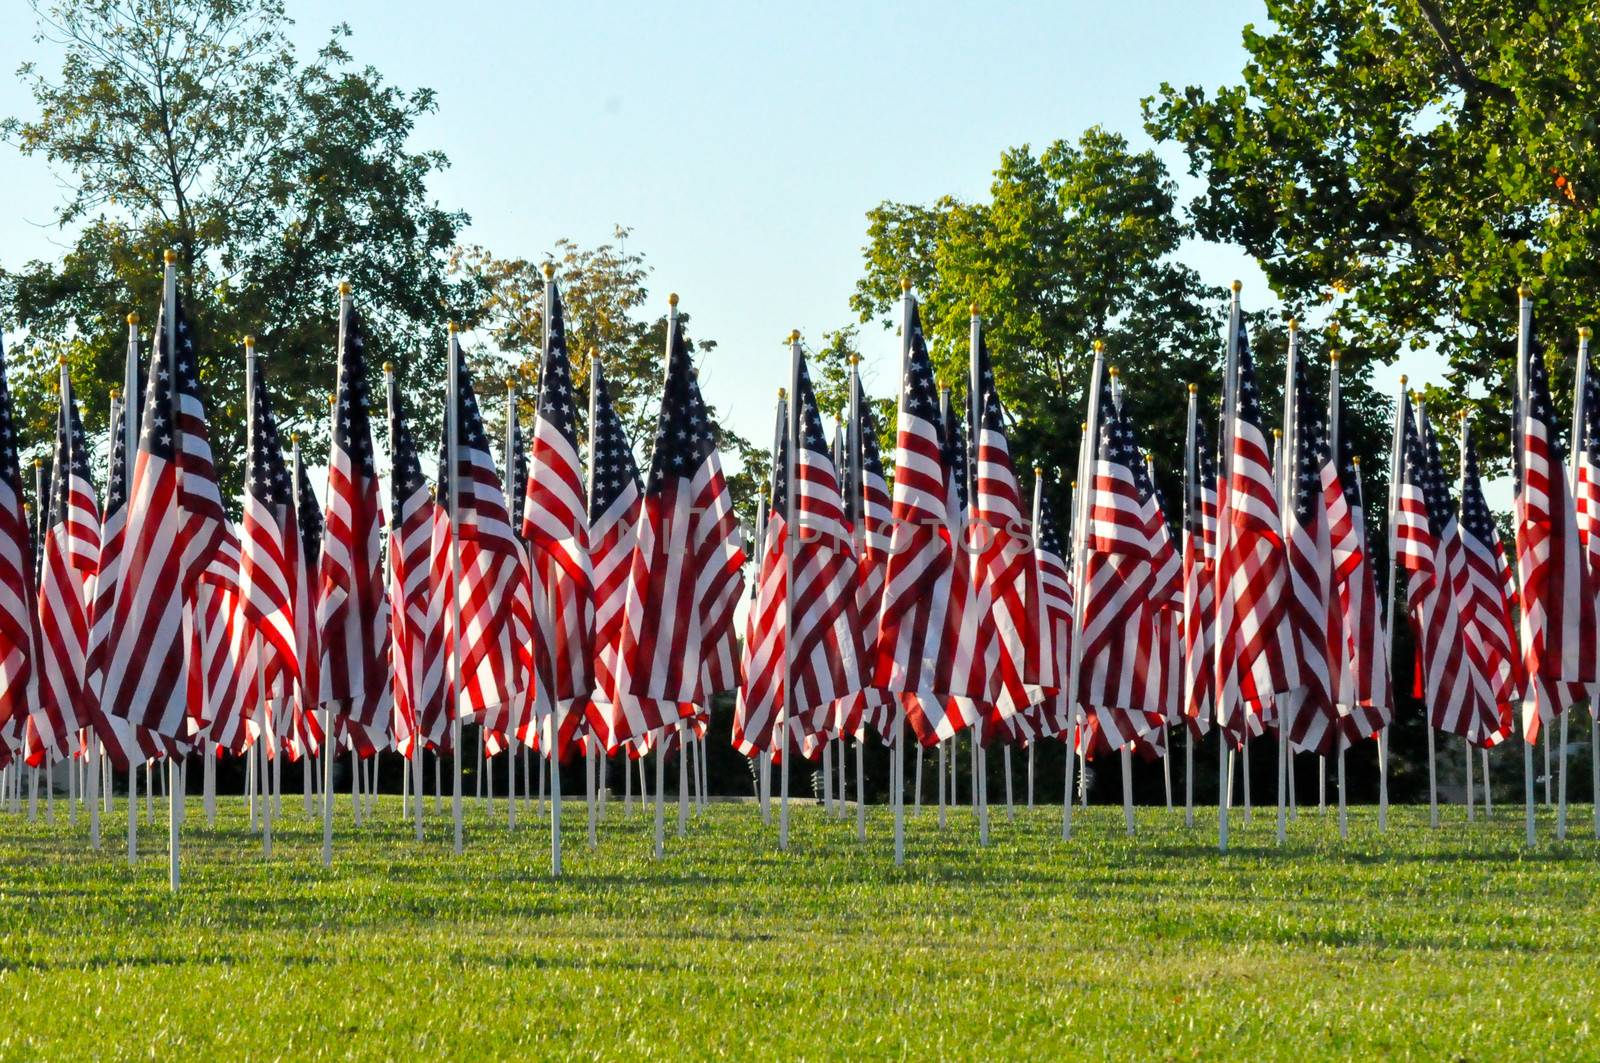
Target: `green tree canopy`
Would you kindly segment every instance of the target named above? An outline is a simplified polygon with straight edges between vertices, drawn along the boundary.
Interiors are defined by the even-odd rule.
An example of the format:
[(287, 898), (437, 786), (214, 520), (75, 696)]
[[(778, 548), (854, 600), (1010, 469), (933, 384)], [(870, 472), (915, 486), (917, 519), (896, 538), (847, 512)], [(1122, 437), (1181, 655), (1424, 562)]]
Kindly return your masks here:
[(1600, 314), (1600, 24), (1589, 9), (1524, 0), (1464, 0), (1446, 5), (1429, 0), (1268, 0), (1269, 27), (1243, 29), (1247, 61), (1239, 84), (1216, 89), (1163, 87), (1144, 104), (1149, 132), (1181, 146), (1205, 187), (1191, 207), (1199, 236), (1240, 245), (1259, 261), (1274, 289), (1293, 310), (1327, 304), (1353, 356), (1391, 359), (1402, 350), (1437, 349), (1449, 362), (1448, 386), (1435, 396), (1453, 410), (1472, 398), (1483, 414), (1476, 430), (1483, 444), (1506, 439), (1505, 403), (1514, 377), (1515, 286), (1525, 280), (1533, 286), (1539, 339), (1563, 355), (1556, 376), (1569, 372), (1577, 327)]
[(288, 22), (279, 0), (64, 0), (46, 8), (36, 4), (40, 42), (61, 53), (54, 71), (29, 63), (19, 71), (39, 110), (33, 117), (7, 119), (2, 129), (26, 154), (42, 156), (61, 172), (68, 193), (54, 220), (73, 242), (61, 262), (35, 262), (0, 274), (0, 299), (25, 334), (16, 355), (18, 403), (36, 439), (47, 433), (55, 356), (67, 355), (91, 427), (103, 426), (106, 390), (121, 379), (127, 313), (136, 311), (153, 327), (164, 248), (178, 251), (181, 289), (194, 323), (219, 457), (226, 463), (242, 443), (242, 338), (255, 334), (280, 417), (323, 447), (326, 396), (332, 390), (338, 280), (349, 279), (367, 324), (375, 380), (381, 361), (394, 361), (418, 411), (438, 406), (423, 384), (443, 376), (442, 326), (450, 318), (470, 322), (478, 304), (469, 281), (449, 277), (446, 256), (467, 216), (438, 206), (425, 189), (428, 177), (448, 163), (442, 154), (409, 147), (415, 121), (435, 108), (432, 91), (395, 88), (345, 50), (350, 30), (340, 25), (312, 60), (302, 63), (285, 34)]

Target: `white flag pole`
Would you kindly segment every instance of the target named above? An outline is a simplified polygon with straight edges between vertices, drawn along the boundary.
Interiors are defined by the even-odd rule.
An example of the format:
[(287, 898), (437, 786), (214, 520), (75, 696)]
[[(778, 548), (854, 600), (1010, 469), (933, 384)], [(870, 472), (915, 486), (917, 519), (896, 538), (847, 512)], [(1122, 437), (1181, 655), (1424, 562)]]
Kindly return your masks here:
[[(874, 550), (872, 537), (866, 529), (864, 441), (860, 431), (861, 394), (859, 372), (859, 354), (851, 353), (850, 358), (849, 406), (849, 423), (845, 433), (849, 452), (847, 460), (855, 473), (851, 478), (853, 498), (849, 502), (849, 510), (856, 515), (855, 525), (863, 553)], [(857, 783), (857, 799), (856, 820), (858, 841), (865, 843), (866, 839), (865, 812), (866, 805), (864, 759), (866, 728), (863, 721), (855, 747), (855, 764)], [(944, 824), (944, 812), (941, 798), (940, 825)], [(1597, 832), (1600, 832), (1600, 809), (1597, 809)], [(943, 764), (943, 748), (941, 744), (941, 767)]]
[[(1333, 349), (1330, 353), (1330, 383), (1328, 415), (1328, 435), (1331, 458), (1337, 469), (1341, 464), (1339, 460), (1340, 448), (1341, 372), (1339, 351)], [(1343, 733), (1337, 730), (1334, 737), (1337, 744), (1337, 814), (1341, 840), (1348, 840), (1347, 804), (1345, 767), (1347, 742)]]
[(799, 330), (793, 330), (789, 337), (791, 361), (789, 379), (789, 399), (786, 410), (784, 460), (785, 479), (783, 556), (785, 588), (783, 614), (784, 634), (782, 664), (782, 709), (778, 740), (781, 757), (779, 828), (779, 850), (787, 851), (790, 789), (791, 715), (790, 711), (793, 695), (793, 660), (792, 656), (794, 565), (798, 518), (795, 503), (796, 450), (798, 434), (800, 360), (802, 356)]
[[(561, 707), (558, 700), (551, 698), (549, 727), (545, 751), (549, 766), (551, 831), (551, 868), (553, 877), (560, 877), (562, 873), (562, 845), (561, 840), (562, 790), (560, 770), (559, 739), (561, 724)], [(544, 300), (542, 317), (541, 374), (542, 379), (543, 361), (551, 342), (555, 265), (547, 261), (542, 268), (544, 280)], [(671, 333), (675, 325), (676, 309), (676, 295), (669, 298), (668, 355), (670, 361)], [(545, 608), (549, 610), (548, 588)]]
[[(1188, 399), (1184, 477), (1184, 525), (1187, 529), (1192, 521), (1204, 525), (1199, 515), (1200, 493), (1197, 446), (1198, 442), (1198, 386), (1191, 382), (1187, 385)], [(1185, 798), (1185, 825), (1192, 828), (1194, 824), (1193, 779), (1194, 728), (1185, 724), (1185, 765), (1184, 776)], [(1191, 548), (1199, 552), (1196, 561), (1204, 562), (1204, 549), (1203, 532), (1201, 538)]]
[[(1283, 405), (1283, 428), (1277, 439), (1276, 461), (1278, 478), (1280, 519), (1286, 523), (1288, 513), (1294, 505), (1298, 457), (1297, 438), (1297, 399), (1295, 377), (1299, 356), (1299, 334), (1296, 318), (1288, 321), (1288, 343), (1286, 359)], [(1287, 807), (1287, 786), (1291, 760), (1290, 732), (1293, 728), (1300, 691), (1288, 691), (1279, 701), (1281, 714), (1278, 731), (1276, 842), (1281, 848), (1286, 841)]]
[[(265, 693), (263, 660), (264, 656), (264, 641), (258, 632), (254, 639), (254, 661), (256, 704), (260, 728), (257, 740), (258, 750), (252, 760), (259, 759), (258, 776), (263, 794), (261, 822), (263, 842), (263, 858), (270, 859), (272, 852), (272, 795), (268, 779), (267, 744), (270, 740), (272, 724), (271, 712)], [(244, 340), (246, 377), (245, 384), (246, 431), (245, 448), (248, 460), (253, 460), (257, 429), (255, 401), (256, 376), (258, 367), (254, 336), (246, 336)]]
[[(1583, 413), (1583, 397), (1586, 386), (1588, 351), (1590, 334), (1587, 326), (1579, 329), (1579, 339), (1575, 381), (1570, 463), (1572, 488), (1575, 492), (1578, 476), (1578, 455), (1586, 443)], [(1558, 841), (1565, 840), (1567, 831), (1568, 777), (1567, 745), (1571, 707), (1561, 713), (1559, 727), (1558, 752), (1559, 788), (1556, 836)], [(1586, 692), (1592, 700), (1596, 687), (1590, 686)]]
[[(174, 382), (171, 392), (171, 408), (168, 414), (173, 424), (177, 424), (176, 349), (176, 252), (169, 249), (164, 254), (163, 302), (164, 310), (164, 335), (160, 340), (166, 344), (164, 356), (169, 377)], [(169, 846), (169, 885), (172, 892), (177, 892), (180, 884), (179, 864), (180, 856), (180, 790), (182, 778), (178, 768), (179, 756), (175, 755), (168, 758)], [(182, 470), (179, 466), (177, 474), (181, 496)], [(130, 462), (134, 455), (130, 452)]]
[[(324, 732), (322, 744), (323, 788), (322, 801), (323, 823), (323, 863), (325, 867), (331, 866), (334, 804), (333, 781), (335, 762), (337, 758), (337, 741), (335, 735), (335, 704), (330, 701), (324, 707)], [(337, 379), (334, 394), (339, 392), (343, 371), (343, 356), (350, 305), (351, 286), (347, 281), (341, 281), (338, 286), (339, 303), (335, 357)], [(330, 398), (330, 412), (336, 406), (337, 398)], [(352, 777), (352, 792), (356, 786)]]
[[(1427, 744), (1430, 828), (1438, 828), (1440, 824), (1437, 787), (1436, 740), (1431, 715), (1424, 705)], [(1419, 423), (1425, 423), (1426, 412), (1425, 405), (1418, 395), (1415, 406)]]
[(1094, 493), (1095, 455), (1100, 427), (1099, 401), (1104, 369), (1104, 342), (1097, 339), (1093, 345), (1093, 359), (1078, 459), (1078, 475), (1073, 485), (1072, 569), (1069, 575), (1072, 587), (1073, 613), (1072, 631), (1069, 647), (1067, 698), (1069, 724), (1066, 754), (1067, 759), (1062, 832), (1063, 841), (1071, 838), (1072, 788), (1074, 770), (1072, 742), (1078, 720), (1078, 700), (1084, 626), (1083, 610), (1089, 514)]
[[(968, 514), (975, 514), (977, 505), (975, 460), (978, 450), (981, 425), (980, 413), (982, 400), (978, 361), (982, 324), (974, 302), (969, 308), (969, 370), (967, 412), (969, 452), (972, 458), (966, 462), (966, 493)], [(987, 755), (983, 745), (983, 721), (981, 711), (973, 725), (971, 742), (974, 768), (974, 806), (978, 816), (980, 846), (987, 846), (989, 839), (989, 821), (987, 799)], [(956, 553), (959, 562), (971, 566), (972, 558), (968, 552), (968, 544), (963, 536)]]
[[(894, 818), (894, 857), (896, 867), (903, 866), (905, 858), (904, 815), (903, 800), (904, 778), (903, 772), (904, 764), (903, 749), (906, 737), (903, 704), (894, 706), (894, 746), (892, 757), (891, 801)], [(911, 330), (912, 305), (910, 278), (901, 278), (902, 294), (901, 353), (897, 416), (897, 428), (904, 415), (905, 399), (905, 385), (912, 341)]]
[[(517, 392), (515, 378), (508, 377), (506, 381), (507, 397), (507, 416), (503, 466), (506, 471), (506, 478), (508, 511), (514, 535), (520, 531), (523, 498), (513, 497), (510, 489), (515, 484), (518, 471), (515, 467), (516, 457), (514, 443), (518, 422)], [(506, 752), (508, 773), (507, 802), (508, 831), (516, 828), (517, 795), (517, 759), (516, 738), (514, 730), (508, 735)]]
[[(101, 844), (99, 793), (100, 765), (100, 745), (97, 732), (92, 724), (83, 728), (86, 738), (86, 750), (83, 762), (85, 768), (83, 794), (89, 816), (91, 850), (99, 851)], [(63, 359), (60, 367), (61, 379), (61, 392), (64, 403), (70, 394), (70, 383), (64, 358)], [(70, 452), (75, 443), (69, 432), (67, 443)], [(107, 425), (114, 425), (114, 418)]]
[[(1231, 486), (1232, 453), (1234, 446), (1234, 423), (1237, 412), (1238, 337), (1241, 321), (1240, 299), (1241, 282), (1236, 280), (1232, 282), (1227, 338), (1225, 345), (1225, 362), (1222, 439), (1217, 457), (1223, 483)], [(1218, 683), (1215, 709), (1219, 743), (1218, 804), (1218, 851), (1226, 852), (1228, 847), (1229, 805), (1228, 793), (1231, 787), (1232, 756), (1226, 727), (1227, 721), (1226, 690)], [(1240, 705), (1237, 711), (1245, 711)]]
[[(1386, 513), (1386, 537), (1389, 544), (1387, 578), (1383, 622), (1385, 646), (1389, 660), (1393, 661), (1395, 607), (1398, 595), (1395, 541), (1398, 490), (1404, 473), (1403, 437), (1408, 410), (1407, 376), (1402, 375), (1399, 380), (1400, 394), (1396, 402), (1389, 468), (1389, 492)], [(1379, 790), (1378, 824), (1380, 833), (1386, 830), (1388, 805), (1388, 747), (1389, 725), (1378, 732)]]
[[(138, 376), (139, 344), (138, 331), (139, 317), (137, 313), (128, 313), (127, 318), (128, 333), (126, 347), (124, 393), (127, 397), (124, 407), (124, 460), (123, 469), (125, 507), (132, 490), (132, 471), (134, 467), (143, 397), (140, 391)], [(127, 774), (127, 857), (130, 868), (137, 863), (137, 765), (130, 759)]]
[[(1518, 393), (1511, 442), (1513, 448), (1523, 447), (1524, 423), (1527, 417), (1528, 387), (1527, 371), (1531, 338), (1532, 316), (1531, 289), (1520, 285), (1517, 290), (1518, 299), (1517, 380)], [(1523, 740), (1525, 787), (1525, 825), (1526, 843), (1530, 848), (1536, 844), (1533, 745), (1527, 738), (1526, 721), (1519, 720), (1523, 725)], [(1528, 703), (1525, 699), (1522, 712), (1525, 717)], [(1517, 527), (1519, 522), (1513, 520), (1513, 528)]]
[(460, 399), (459, 363), (460, 359), (458, 328), (454, 321), (448, 324), (448, 359), (446, 408), (444, 421), (446, 461), (448, 478), (447, 511), (450, 534), (450, 590), (445, 604), (449, 620), (450, 652), (447, 656), (448, 686), (452, 717), (452, 788), (453, 846), (456, 856), (464, 851), (462, 796), (464, 737), (461, 719), (459, 662), (460, 658), (460, 634), (459, 597), (462, 578), (460, 549), (459, 488), (460, 473), (458, 408)]

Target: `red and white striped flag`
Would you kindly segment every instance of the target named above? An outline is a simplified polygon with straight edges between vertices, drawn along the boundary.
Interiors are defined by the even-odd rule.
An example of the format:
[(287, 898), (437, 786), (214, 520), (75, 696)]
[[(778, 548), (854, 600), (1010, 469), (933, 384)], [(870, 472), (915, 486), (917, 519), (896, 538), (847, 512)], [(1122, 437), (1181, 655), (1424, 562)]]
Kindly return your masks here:
[[(103, 712), (152, 731), (170, 743), (188, 743), (189, 659), (195, 634), (185, 625), (185, 607), (194, 599), (199, 579), (227, 530), (209, 496), (216, 484), (181, 487), (180, 470), (203, 477), (201, 446), (187, 443), (188, 427), (196, 418), (198, 396), (193, 351), (180, 305), (172, 329), (161, 328), (147, 377), (141, 428), (126, 511), (123, 546), (109, 618), (101, 698)], [(188, 384), (189, 396), (180, 412), (176, 376)], [(197, 512), (186, 508), (192, 498), (200, 508)]]
[(1196, 385), (1190, 384), (1189, 395), (1182, 548), (1182, 567), (1184, 594), (1183, 631), (1185, 666), (1184, 681), (1184, 714), (1192, 735), (1202, 737), (1209, 731), (1214, 712), (1214, 659), (1216, 611), (1215, 607), (1217, 543), (1217, 468), (1208, 437), (1200, 426)]
[(383, 519), (371, 432), (363, 325), (347, 294), (341, 293), (340, 346), (325, 521), (319, 572), (318, 639), (321, 649), (321, 702), (329, 704), (335, 727), (333, 742), (348, 741), (365, 757), (387, 743), (391, 705), (388, 659), (389, 625), (381, 551)]
[(1031, 513), (1024, 515), (1022, 497), (1012, 463), (1004, 415), (985, 341), (975, 316), (971, 327), (976, 340), (971, 349), (973, 391), (972, 494), (967, 548), (971, 553), (975, 603), (983, 644), (979, 652), (988, 663), (984, 703), (993, 707), (994, 722), (1004, 722), (1044, 699), (1042, 675), (1049, 652), (1042, 615), (1038, 568), (1031, 547)]
[(1216, 568), (1216, 604), (1217, 612), (1215, 704), (1218, 723), (1238, 742), (1259, 731), (1273, 697), (1299, 686), (1290, 632), (1283, 620), (1287, 573), (1279, 516), (1273, 454), (1264, 428), (1245, 320), (1235, 304), (1230, 319), (1232, 376), (1225, 384), (1218, 509), (1218, 558)]
[[(1600, 590), (1600, 380), (1589, 357), (1590, 329), (1580, 328), (1579, 371), (1582, 381), (1577, 400), (1579, 408), (1575, 421), (1581, 433), (1581, 439), (1575, 449), (1574, 501), (1577, 525), (1586, 566), (1593, 585)], [(1592, 708), (1600, 698), (1600, 682), (1589, 686), (1586, 693)]]
[(1418, 408), (1413, 419), (1408, 399), (1402, 401), (1403, 436), (1395, 508), (1395, 546), (1398, 562), (1407, 572), (1407, 608), (1412, 624), (1421, 693), (1429, 710), (1430, 726), (1483, 745), (1500, 727), (1491, 670), (1476, 640), (1467, 637), (1467, 558), (1426, 412)]
[(593, 689), (594, 615), (587, 501), (578, 443), (576, 411), (562, 305), (555, 280), (548, 283), (546, 337), (531, 454), (531, 466), (522, 507), (521, 532), (530, 552), (533, 585), (540, 593), (532, 608), (540, 629), (533, 641), (538, 679), (548, 689), (543, 699), (561, 722), (562, 747), (571, 740)]
[(436, 505), (422, 472), (415, 440), (405, 420), (397, 380), (386, 366), (389, 444), (391, 450), (388, 591), (393, 639), (390, 651), (394, 675), (395, 747), (407, 758), (415, 754), (419, 733), (424, 742), (439, 738), (421, 729), (429, 707), (437, 707), (444, 697), (443, 626), (443, 603), (431, 582), (431, 551)]
[(1332, 531), (1337, 523), (1349, 528), (1348, 513), (1329, 441), (1328, 428), (1321, 401), (1310, 384), (1303, 358), (1299, 357), (1297, 334), (1291, 329), (1289, 348), (1291, 393), (1284, 404), (1291, 417), (1281, 442), (1289, 451), (1283, 456), (1289, 478), (1288, 505), (1283, 517), (1288, 575), (1285, 619), (1291, 631), (1299, 681), (1289, 736), (1297, 749), (1329, 754), (1336, 748), (1339, 714), (1334, 702), (1331, 673), (1342, 624), (1334, 588)]
[(302, 680), (297, 684), (286, 745), (291, 761), (319, 753), (324, 734), (317, 711), (321, 703), (321, 651), (318, 625), (320, 588), (318, 583), (323, 525), (321, 511), (301, 462), (298, 441), (292, 441), (292, 475), (295, 485), (295, 524), (299, 531), (298, 558), (301, 575), (296, 583), (295, 620), (295, 644)]
[(38, 642), (34, 548), (29, 522), (24, 510), (24, 490), (18, 453), (16, 427), (3, 354), (0, 348), (0, 766), (7, 765), (21, 747), (23, 732), (36, 695), (35, 655)]
[(881, 612), (874, 686), (900, 694), (907, 716), (921, 744), (933, 745), (969, 724), (959, 698), (970, 699), (981, 696), (971, 642), (963, 643), (963, 623), (971, 602), (971, 586), (965, 557), (958, 555), (962, 505), (958, 494), (956, 460), (962, 449), (958, 441), (946, 439), (932, 370), (916, 304), (907, 295), (906, 347), (898, 417), (891, 534)]
[(634, 454), (606, 388), (601, 360), (596, 356), (591, 364), (589, 499), (589, 557), (594, 609), (594, 695), (587, 709), (587, 722), (609, 753), (615, 752), (629, 736), (646, 733), (650, 725), (631, 696), (617, 693), (624, 613), (636, 525), (642, 508), (642, 493)]
[(1068, 689), (1069, 655), (1073, 628), (1073, 602), (1069, 559), (1042, 471), (1035, 467), (1034, 541), (1042, 612), (1049, 652), (1047, 667), (1042, 676), (1046, 688), (1044, 700), (1028, 712), (1033, 737), (1068, 737), (1072, 733), (1077, 713)]
[[(673, 723), (704, 698), (706, 644), (710, 614), (728, 584), (722, 544), (715, 537), (724, 515), (713, 508), (724, 491), (712, 425), (698, 394), (686, 342), (674, 312), (669, 315), (665, 382), (649, 476), (646, 484), (626, 588), (619, 663), (610, 700), (636, 710), (647, 731)], [(640, 732), (631, 732), (618, 738), (631, 738)]]
[(756, 535), (760, 547), (741, 663), (741, 680), (737, 693), (732, 728), (733, 747), (748, 758), (773, 749), (773, 733), (784, 707), (784, 647), (786, 639), (786, 589), (785, 540), (787, 529), (788, 399), (785, 389), (778, 399), (770, 484), (760, 503)]
[(1520, 596), (1522, 672), (1525, 677), (1522, 726), (1525, 739), (1530, 743), (1538, 739), (1541, 727), (1586, 695), (1587, 687), (1600, 680), (1596, 630), (1596, 595), (1579, 534), (1575, 507), (1568, 487), (1564, 448), (1561, 444), (1542, 353), (1531, 338), (1531, 308), (1524, 294), (1519, 333), (1519, 398), (1513, 436), (1517, 566)]
[[(247, 341), (249, 403), (247, 407), (247, 444), (240, 542), (239, 600), (245, 616), (262, 643), (256, 655), (256, 666), (263, 670), (262, 685), (270, 703), (292, 704), (299, 694), (303, 679), (297, 630), (301, 620), (296, 608), (305, 601), (300, 585), (309, 578), (303, 566), (302, 541), (296, 517), (296, 487), (285, 464), (277, 424), (252, 342)], [(275, 744), (279, 736), (274, 727), (266, 729)]]
[(1082, 597), (1083, 625), (1078, 697), (1100, 740), (1110, 749), (1122, 748), (1159, 727), (1165, 718), (1160, 677), (1167, 658), (1158, 641), (1160, 611), (1178, 605), (1180, 566), (1129, 420), (1114, 401), (1111, 380), (1102, 380), (1095, 428), (1087, 461), (1088, 482), (1082, 502), (1087, 514)]
[[(1499, 726), (1481, 736), (1480, 745), (1495, 745), (1509, 737), (1515, 727), (1515, 706), (1520, 700), (1521, 685), (1516, 632), (1510, 608), (1516, 594), (1509, 562), (1483, 492), (1469, 423), (1463, 420), (1461, 495), (1459, 503), (1459, 525), (1467, 578), (1461, 592), (1464, 627), (1468, 638), (1476, 644), (1487, 669)], [(1580, 458), (1579, 522), (1583, 527), (1584, 459)]]
[[(861, 645), (865, 679), (872, 681), (878, 651), (883, 591), (886, 581), (892, 524), (891, 498), (880, 455), (877, 422), (870, 404), (862, 393), (858, 357), (852, 356), (850, 386), (852, 415), (845, 431), (844, 491), (857, 565), (857, 609), (862, 631)], [(891, 692), (873, 685), (848, 699), (840, 720), (844, 731), (860, 739), (868, 725), (881, 736), (889, 737), (897, 714), (898, 698)]]
[(60, 373), (60, 406), (53, 466), (55, 470), (42, 545), (42, 572), (39, 590), (39, 703), (33, 718), (35, 729), (52, 759), (64, 759), (75, 752), (86, 718), (80, 718), (79, 707), (85, 703), (86, 661), (94, 580), (98, 571), (100, 548), (100, 520), (88, 465), (88, 449), (65, 364)]
[[(697, 519), (694, 540), (698, 557), (702, 643), (701, 660), (701, 696), (695, 701), (700, 710), (707, 710), (712, 694), (734, 690), (738, 685), (738, 634), (735, 624), (735, 611), (744, 589), (742, 568), (748, 560), (731, 493), (720, 463), (720, 454), (713, 445), (697, 501)], [(691, 379), (691, 397), (698, 416), (706, 420), (714, 439), (717, 430), (694, 375)]]
[(450, 648), (451, 686), (461, 718), (475, 717), (487, 731), (503, 736), (522, 732), (526, 721), (519, 716), (533, 679), (531, 649), (515, 636), (512, 601), (527, 574), (495, 460), (486, 435), (465, 357), (452, 333), (451, 357), (455, 360), (456, 385), (452, 412), (446, 422), (456, 431), (455, 468), (444, 465), (439, 491), (455, 508), (452, 522), (460, 581), (456, 586), (457, 642)]

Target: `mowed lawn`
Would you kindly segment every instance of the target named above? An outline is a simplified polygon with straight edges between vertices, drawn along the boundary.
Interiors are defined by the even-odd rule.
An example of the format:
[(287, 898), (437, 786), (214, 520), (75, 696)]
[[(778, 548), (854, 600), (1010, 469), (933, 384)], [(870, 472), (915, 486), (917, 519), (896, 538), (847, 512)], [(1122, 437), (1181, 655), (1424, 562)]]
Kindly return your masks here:
[(1571, 1058), (1600, 1056), (1600, 862), (1588, 805), (1573, 808), (1573, 839), (1557, 845), (1544, 812), (1538, 849), (1523, 850), (1521, 808), (1496, 806), (1494, 821), (1465, 825), (1461, 808), (1447, 808), (1444, 829), (1429, 830), (1424, 808), (1396, 808), (1382, 836), (1371, 808), (1353, 810), (1351, 841), (1341, 844), (1332, 818), (1302, 811), (1285, 850), (1274, 848), (1270, 808), (1235, 829), (1232, 853), (1216, 853), (1214, 809), (1186, 830), (1180, 810), (1140, 809), (1138, 837), (1125, 837), (1120, 808), (1093, 807), (1076, 815), (1073, 841), (1061, 842), (1057, 807), (995, 816), (990, 847), (980, 848), (966, 811), (941, 832), (930, 809), (910, 819), (908, 865), (894, 869), (887, 810), (871, 808), (866, 845), (815, 805), (795, 806), (791, 850), (781, 854), (753, 805), (715, 805), (678, 840), (669, 806), (667, 859), (650, 859), (651, 820), (612, 801), (595, 851), (587, 847), (582, 802), (567, 802), (566, 877), (552, 883), (545, 820), (507, 829), (469, 801), (467, 854), (451, 855), (444, 819), (430, 814), (428, 842), (416, 844), (394, 798), (385, 799), (376, 822), (356, 831), (342, 801), (333, 869), (320, 866), (320, 831), (290, 795), (267, 863), (235, 797), (210, 831), (194, 798), (185, 834), (182, 895), (167, 892), (163, 817), (141, 831), (147, 856), (134, 871), (125, 866), (121, 803), (98, 856), (67, 828), (0, 814), (0, 998), (6, 1002), (0, 1058), (353, 1058), (525, 1056), (813, 1058), (890, 1057), (1324, 1057), (1358, 1052), (1420, 1058)]

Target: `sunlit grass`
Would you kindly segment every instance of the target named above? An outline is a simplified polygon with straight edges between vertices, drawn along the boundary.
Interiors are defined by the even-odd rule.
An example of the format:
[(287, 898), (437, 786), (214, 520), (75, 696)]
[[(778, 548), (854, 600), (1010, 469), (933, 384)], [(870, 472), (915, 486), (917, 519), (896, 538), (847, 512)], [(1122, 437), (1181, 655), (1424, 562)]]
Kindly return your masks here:
[(1572, 809), (1573, 838), (1554, 843), (1552, 816), (1541, 813), (1539, 848), (1524, 850), (1520, 807), (1468, 826), (1454, 807), (1434, 832), (1421, 808), (1395, 808), (1382, 836), (1372, 808), (1353, 809), (1350, 841), (1340, 842), (1333, 818), (1302, 811), (1284, 851), (1274, 847), (1270, 808), (1233, 827), (1233, 852), (1216, 853), (1214, 808), (1186, 830), (1180, 810), (1140, 809), (1138, 837), (1125, 837), (1120, 808), (1095, 807), (1076, 815), (1074, 840), (1062, 843), (1058, 807), (994, 814), (990, 847), (980, 849), (970, 812), (957, 812), (942, 832), (931, 809), (910, 820), (907, 867), (893, 867), (887, 810), (870, 809), (867, 844), (811, 803), (794, 808), (790, 852), (780, 853), (753, 805), (716, 805), (678, 839), (669, 805), (667, 859), (651, 860), (651, 819), (613, 800), (591, 852), (582, 802), (567, 802), (564, 879), (550, 880), (548, 821), (527, 816), (513, 834), (470, 802), (466, 855), (450, 854), (447, 819), (429, 813), (427, 842), (416, 843), (393, 798), (359, 831), (342, 800), (332, 870), (320, 866), (320, 828), (290, 796), (266, 862), (238, 799), (224, 800), (218, 828), (207, 830), (196, 798), (184, 833), (182, 894), (167, 892), (164, 817), (141, 829), (146, 858), (127, 868), (120, 802), (99, 855), (88, 851), (85, 830), (0, 814), (0, 997), (9, 1002), (0, 1047), (5, 1058), (88, 1057), (274, 1058), (520, 1055), (718, 1055), (763, 1058), (883, 1056), (1324, 1056), (1357, 1052), (1436, 1058), (1576, 1057), (1594, 1051), (1600, 955), (1600, 853), (1588, 805)]

